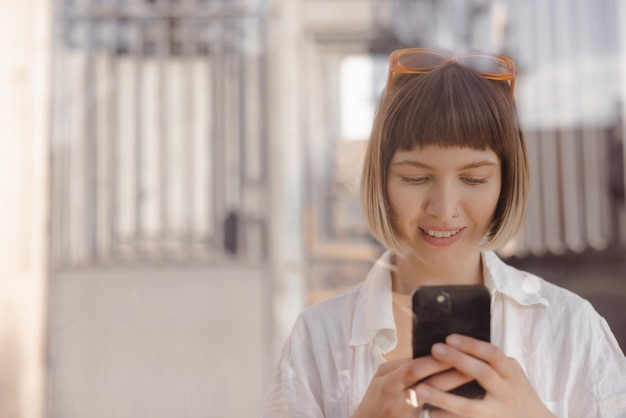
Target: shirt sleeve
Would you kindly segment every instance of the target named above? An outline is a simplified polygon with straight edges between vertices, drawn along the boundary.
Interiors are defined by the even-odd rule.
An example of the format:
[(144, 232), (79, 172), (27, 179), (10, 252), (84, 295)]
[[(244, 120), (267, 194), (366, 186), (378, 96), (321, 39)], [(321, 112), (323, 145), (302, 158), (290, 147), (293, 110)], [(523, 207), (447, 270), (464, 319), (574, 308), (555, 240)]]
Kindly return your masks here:
[(321, 383), (312, 344), (310, 331), (302, 315), (295, 324), (291, 334), (286, 342), (264, 400), (263, 413), (263, 418), (324, 418), (321, 390)]
[(619, 417), (626, 418), (626, 359), (616, 339), (605, 320), (601, 317), (600, 326), (600, 334), (606, 343), (603, 348), (597, 351), (594, 361), (597, 365), (594, 370), (597, 380), (601, 382), (601, 387), (602, 391), (597, 394), (598, 398), (598, 409), (600, 417)]
[(588, 337), (579, 341), (578, 344), (588, 344), (588, 361), (580, 374), (579, 383), (576, 387), (576, 394), (570, 398), (569, 417), (595, 417), (600, 418), (617, 417), (626, 418), (626, 358), (608, 324), (588, 303), (584, 308), (588, 308), (588, 327), (581, 326), (587, 330)]

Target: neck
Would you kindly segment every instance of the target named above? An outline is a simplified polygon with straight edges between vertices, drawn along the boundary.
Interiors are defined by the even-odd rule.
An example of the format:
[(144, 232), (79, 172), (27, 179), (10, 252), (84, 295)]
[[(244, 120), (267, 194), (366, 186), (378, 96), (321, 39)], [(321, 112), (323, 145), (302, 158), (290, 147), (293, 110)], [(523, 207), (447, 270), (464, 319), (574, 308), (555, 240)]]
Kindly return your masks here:
[(418, 287), (428, 285), (460, 285), (483, 284), (483, 272), (480, 252), (470, 254), (464, 259), (449, 263), (435, 264), (428, 264), (413, 256), (394, 256), (396, 268), (392, 270), (392, 291), (405, 294), (412, 294)]

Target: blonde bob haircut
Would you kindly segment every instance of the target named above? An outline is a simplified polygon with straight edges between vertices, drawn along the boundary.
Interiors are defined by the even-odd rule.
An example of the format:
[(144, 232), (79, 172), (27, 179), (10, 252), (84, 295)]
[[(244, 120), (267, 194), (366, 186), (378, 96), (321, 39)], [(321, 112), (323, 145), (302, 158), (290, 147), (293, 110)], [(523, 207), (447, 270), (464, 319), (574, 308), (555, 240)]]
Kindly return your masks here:
[(465, 147), (479, 150), (492, 149), (500, 159), (502, 178), (500, 196), (487, 235), (480, 245), (483, 250), (494, 250), (502, 247), (517, 233), (524, 217), (529, 190), (529, 176), (526, 148), (507, 81), (487, 80), (471, 69), (455, 62), (451, 62), (426, 74), (394, 74), (392, 83), (379, 102), (364, 162), (361, 181), (361, 201), (365, 216), (373, 236), (387, 247), (399, 253), (404, 253), (404, 247), (394, 223), (387, 192), (387, 180), (390, 163), (397, 150), (407, 151), (431, 145), (443, 147)]

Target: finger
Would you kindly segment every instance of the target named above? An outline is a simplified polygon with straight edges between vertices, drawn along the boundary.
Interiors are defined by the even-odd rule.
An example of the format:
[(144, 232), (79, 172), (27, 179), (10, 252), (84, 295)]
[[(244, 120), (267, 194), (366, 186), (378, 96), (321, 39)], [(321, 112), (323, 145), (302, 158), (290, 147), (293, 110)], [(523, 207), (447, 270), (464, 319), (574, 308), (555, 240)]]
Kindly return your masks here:
[(445, 344), (439, 343), (433, 346), (432, 353), (435, 358), (448, 364), (459, 371), (476, 379), (487, 391), (495, 393), (502, 385), (502, 377), (487, 363), (481, 360)]
[(503, 377), (510, 377), (514, 372), (514, 368), (512, 368), (511, 359), (505, 355), (503, 351), (493, 344), (466, 336), (455, 334), (451, 334), (446, 339), (447, 344), (487, 363), (497, 372)]
[(429, 414), (430, 418), (465, 418), (467, 417), (462, 417), (456, 414), (440, 409), (436, 409), (438, 410), (433, 410), (429, 412)]
[[(484, 416), (481, 403), (482, 401), (466, 398), (446, 392), (425, 384), (419, 384), (416, 390), (418, 397), (421, 403), (427, 403), (440, 408), (444, 411), (434, 411), (430, 413), (431, 417), (436, 418), (449, 416), (456, 417), (473, 417)], [(450, 415), (443, 415), (445, 410)]]
[(407, 357), (408, 358), (402, 358), (389, 361), (384, 363), (379, 366), (375, 374), (375, 377), (379, 377), (384, 376), (395, 370), (405, 364), (411, 363), (412, 359)]
[(426, 378), (423, 382), (429, 385), (444, 391), (449, 391), (473, 380), (473, 377), (454, 369), (449, 370)]
[(450, 368), (449, 365), (433, 358), (432, 356), (426, 356), (424, 357), (416, 358), (400, 366), (385, 376), (386, 379), (389, 379), (389, 384), (392, 389), (402, 390), (414, 385), (419, 381), (433, 374), (441, 372)]

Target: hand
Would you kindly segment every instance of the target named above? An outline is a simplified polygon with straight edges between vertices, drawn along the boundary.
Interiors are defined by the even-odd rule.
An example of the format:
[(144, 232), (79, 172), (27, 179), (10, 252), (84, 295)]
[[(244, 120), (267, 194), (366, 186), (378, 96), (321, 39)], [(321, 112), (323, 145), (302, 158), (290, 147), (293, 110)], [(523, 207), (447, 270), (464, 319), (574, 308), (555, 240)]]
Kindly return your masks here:
[(469, 337), (451, 334), (446, 340), (446, 344), (435, 344), (432, 350), (433, 358), (454, 368), (460, 372), (477, 380), (486, 391), (484, 399), (469, 399), (449, 393), (426, 382), (420, 384), (417, 388), (418, 400), (436, 406), (446, 411), (431, 412), (431, 418), (447, 417), (449, 413), (464, 417), (474, 417), (487, 418), (504, 416), (513, 418), (530, 417), (555, 417), (545, 406), (537, 395), (520, 365), (515, 359), (507, 357), (499, 348), (492, 344)]
[(451, 370), (448, 364), (437, 360), (430, 356), (413, 359), (399, 359), (382, 364), (378, 369), (352, 418), (402, 418), (406, 417), (417, 418), (422, 407), (416, 408), (411, 402), (411, 392), (414, 388), (416, 382), (435, 374), (427, 380), (430, 387), (443, 391), (447, 391), (474, 379), (455, 370)]

